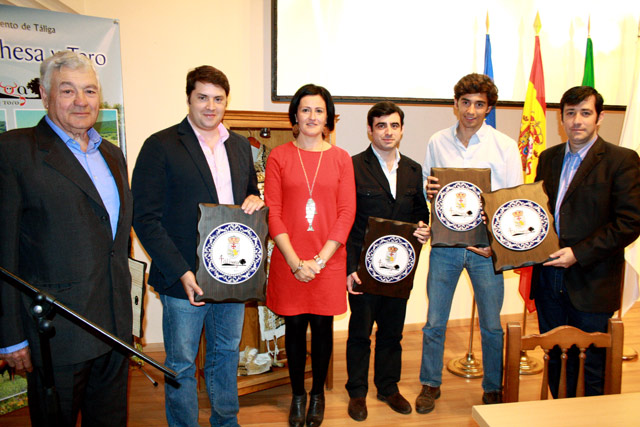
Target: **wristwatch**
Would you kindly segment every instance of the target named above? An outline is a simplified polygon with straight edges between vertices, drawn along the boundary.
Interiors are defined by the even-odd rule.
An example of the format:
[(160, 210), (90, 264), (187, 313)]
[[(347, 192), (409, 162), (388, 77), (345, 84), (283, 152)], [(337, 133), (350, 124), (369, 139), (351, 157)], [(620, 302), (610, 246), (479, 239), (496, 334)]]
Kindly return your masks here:
[(321, 269), (323, 269), (327, 266), (326, 265), (325, 261), (321, 259), (318, 255), (315, 255), (314, 258), (315, 261)]

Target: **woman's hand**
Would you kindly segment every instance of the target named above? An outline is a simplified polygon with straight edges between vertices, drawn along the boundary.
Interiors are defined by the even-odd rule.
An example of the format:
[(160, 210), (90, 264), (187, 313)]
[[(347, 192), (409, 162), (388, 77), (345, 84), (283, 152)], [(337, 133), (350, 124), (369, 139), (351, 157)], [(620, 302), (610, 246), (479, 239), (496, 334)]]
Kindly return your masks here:
[(321, 269), (313, 258), (309, 260), (302, 260), (302, 268), (295, 271), (294, 275), (296, 279), (302, 282), (307, 283), (314, 279), (316, 275), (320, 273)]

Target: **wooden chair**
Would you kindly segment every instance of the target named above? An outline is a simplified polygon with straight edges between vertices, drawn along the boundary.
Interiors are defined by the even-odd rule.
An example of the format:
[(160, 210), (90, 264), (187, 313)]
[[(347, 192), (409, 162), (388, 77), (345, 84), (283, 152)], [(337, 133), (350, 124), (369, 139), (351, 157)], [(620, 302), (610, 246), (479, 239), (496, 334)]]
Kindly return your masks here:
[(579, 350), (579, 369), (576, 396), (584, 396), (584, 365), (586, 357), (585, 351), (592, 344), (596, 347), (606, 348), (606, 360), (604, 394), (617, 394), (621, 393), (622, 355), (624, 330), (622, 321), (618, 319), (609, 319), (608, 333), (587, 333), (570, 326), (560, 326), (544, 334), (538, 334), (522, 336), (520, 323), (516, 322), (508, 322), (507, 328), (503, 402), (517, 402), (519, 398), (519, 372), (521, 351), (532, 350), (539, 346), (544, 350), (544, 367), (540, 399), (548, 399), (549, 369), (549, 353), (557, 344), (561, 349), (561, 370), (558, 394), (559, 399), (566, 397), (567, 389), (566, 378), (567, 352), (574, 344)]

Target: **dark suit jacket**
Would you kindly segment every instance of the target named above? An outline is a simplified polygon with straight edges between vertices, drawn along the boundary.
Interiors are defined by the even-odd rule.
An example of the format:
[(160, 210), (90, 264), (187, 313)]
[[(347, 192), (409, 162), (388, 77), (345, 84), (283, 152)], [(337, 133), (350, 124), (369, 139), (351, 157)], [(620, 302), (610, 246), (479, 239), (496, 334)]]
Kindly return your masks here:
[[(188, 271), (196, 272), (198, 203), (219, 203), (213, 178), (204, 154), (190, 124), (185, 117), (181, 123), (151, 135), (145, 142), (138, 156), (132, 179), (132, 190), (134, 197), (134, 228), (139, 239), (152, 260), (149, 282), (158, 293), (177, 298), (187, 299), (179, 278)], [(240, 205), (249, 194), (259, 195), (250, 144), (246, 138), (230, 131), (230, 135), (225, 143), (231, 174), (234, 203)]]
[[(611, 144), (598, 137), (578, 169), (566, 193), (560, 208), (560, 247), (572, 247), (577, 263), (565, 270), (564, 279), (572, 304), (581, 312), (613, 312), (620, 307), (622, 275), (624, 260), (624, 248), (635, 240), (640, 232), (640, 165), (638, 155), (634, 151)], [(536, 181), (544, 180), (544, 187), (549, 197), (550, 211), (554, 213), (566, 144), (560, 144), (546, 150), (541, 154), (537, 170)], [(532, 283), (532, 296), (535, 297), (540, 266), (535, 266)]]
[(347, 242), (347, 273), (351, 274), (357, 270), (358, 264), (368, 220), (370, 216), (412, 223), (416, 223), (421, 220), (428, 224), (429, 218), (429, 212), (422, 188), (423, 184), (422, 168), (418, 163), (405, 156), (401, 155), (397, 171), (397, 184), (396, 199), (393, 198), (388, 181), (382, 169), (379, 161), (370, 145), (366, 150), (352, 157), (354, 167), (357, 207), (355, 220)]
[[(62, 303), (128, 342), (132, 338), (131, 281), (128, 266), (128, 246), (131, 228), (132, 202), (124, 156), (119, 148), (104, 139), (99, 148), (115, 179), (120, 197), (119, 219), (114, 241), (107, 211), (96, 188), (78, 160), (43, 118), (36, 127), (10, 131), (0, 136), (0, 265), (52, 295)], [(33, 320), (29, 314), (30, 298), (22, 295), (14, 286), (0, 280), (1, 313), (0, 322), (0, 347), (5, 348), (29, 339), (33, 361), (41, 366), (39, 342)], [(71, 364), (89, 360), (107, 352), (111, 347), (58, 314), (54, 319), (56, 333), (51, 342), (54, 365)]]

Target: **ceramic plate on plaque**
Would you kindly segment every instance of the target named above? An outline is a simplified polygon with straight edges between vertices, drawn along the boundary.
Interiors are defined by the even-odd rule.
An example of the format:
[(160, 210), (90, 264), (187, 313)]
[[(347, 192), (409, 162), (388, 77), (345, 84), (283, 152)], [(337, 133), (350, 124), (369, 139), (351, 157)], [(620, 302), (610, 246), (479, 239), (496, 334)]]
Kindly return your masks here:
[(415, 264), (416, 254), (412, 246), (405, 238), (395, 235), (387, 235), (376, 240), (371, 244), (367, 250), (365, 258), (365, 266), (370, 275), (376, 280), (383, 283), (395, 283), (400, 281), (406, 277), (412, 270)]
[(482, 191), (474, 184), (464, 181), (454, 181), (441, 188), (436, 197), (435, 206), (435, 211), (438, 218), (445, 227), (454, 231), (468, 231), (474, 229), (482, 222), (481, 213), (482, 208), (481, 197)]
[(517, 200), (512, 200), (499, 207), (494, 216), (492, 222), (492, 227), (493, 235), (500, 244), (509, 249), (519, 251), (529, 250), (539, 245), (545, 238), (549, 230), (550, 221), (544, 209), (538, 204), (530, 200), (522, 199)]
[(227, 284), (237, 284), (247, 281), (258, 271), (263, 257), (263, 245), (255, 231), (248, 226), (235, 222), (230, 222), (221, 225), (212, 230), (210, 234), (206, 237), (202, 252), (205, 269), (214, 279)]

